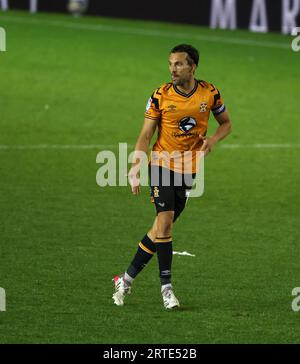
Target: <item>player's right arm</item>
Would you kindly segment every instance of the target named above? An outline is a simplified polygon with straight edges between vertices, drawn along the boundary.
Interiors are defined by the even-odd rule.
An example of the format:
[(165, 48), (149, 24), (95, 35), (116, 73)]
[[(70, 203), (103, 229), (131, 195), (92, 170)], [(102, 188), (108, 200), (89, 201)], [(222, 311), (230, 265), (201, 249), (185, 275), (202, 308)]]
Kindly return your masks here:
[(128, 175), (129, 180), (131, 185), (132, 193), (136, 195), (140, 193), (140, 188), (138, 176), (141, 164), (141, 163), (147, 156), (151, 140), (155, 132), (159, 120), (156, 120), (145, 117), (143, 126), (136, 143), (135, 148), (132, 165)]

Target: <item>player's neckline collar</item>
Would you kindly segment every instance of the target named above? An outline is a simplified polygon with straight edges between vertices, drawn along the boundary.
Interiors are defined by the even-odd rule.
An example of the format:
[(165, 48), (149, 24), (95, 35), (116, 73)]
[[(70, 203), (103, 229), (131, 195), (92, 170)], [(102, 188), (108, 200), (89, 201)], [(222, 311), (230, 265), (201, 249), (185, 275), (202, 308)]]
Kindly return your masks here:
[(179, 90), (176, 86), (176, 85), (173, 84), (173, 89), (174, 87), (175, 92), (182, 96), (187, 97), (189, 97), (193, 95), (197, 89), (198, 85), (198, 81), (196, 79), (195, 81), (195, 85), (191, 92), (187, 93), (185, 93)]

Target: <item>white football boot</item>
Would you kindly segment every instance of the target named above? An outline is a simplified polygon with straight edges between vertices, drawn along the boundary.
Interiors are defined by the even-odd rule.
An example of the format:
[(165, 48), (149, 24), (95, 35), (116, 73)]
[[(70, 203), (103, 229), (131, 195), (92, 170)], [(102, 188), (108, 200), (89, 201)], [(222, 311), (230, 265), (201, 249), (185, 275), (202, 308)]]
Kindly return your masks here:
[(178, 300), (175, 296), (173, 292), (172, 287), (167, 287), (162, 291), (162, 295), (164, 306), (167, 309), (171, 309), (175, 307), (180, 307), (179, 301)]
[(131, 292), (131, 285), (125, 281), (123, 275), (119, 275), (121, 276), (116, 276), (111, 280), (114, 282), (115, 288), (115, 292), (112, 297), (112, 298), (117, 306), (120, 306), (124, 305), (124, 298), (126, 294), (130, 294)]

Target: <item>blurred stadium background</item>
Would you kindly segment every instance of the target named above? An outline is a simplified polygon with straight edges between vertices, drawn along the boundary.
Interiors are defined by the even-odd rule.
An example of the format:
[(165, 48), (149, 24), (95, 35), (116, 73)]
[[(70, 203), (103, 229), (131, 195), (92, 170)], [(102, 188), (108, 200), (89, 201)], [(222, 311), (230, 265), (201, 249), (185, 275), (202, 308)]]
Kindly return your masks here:
[[(70, 4), (66, 1), (1, 1), (0, 26), (6, 31), (6, 52), (0, 52), (0, 185), (1, 217), (0, 242), (0, 286), (6, 290), (7, 310), (0, 313), (0, 343), (300, 343), (300, 313), (292, 310), (292, 288), (300, 286), (299, 267), (299, 147), (300, 52), (291, 51), (292, 27), (299, 26), (300, 1), (204, 1), (151, 3), (143, 1), (102, 2), (90, 0), (88, 4)], [(111, 277), (125, 269), (139, 241), (151, 222), (154, 212), (145, 186), (140, 197), (133, 197), (127, 187), (98, 187), (95, 180), (97, 169), (96, 154), (105, 148), (117, 152), (118, 142), (134, 144), (143, 120), (144, 109), (152, 90), (169, 80), (167, 61), (169, 49), (181, 42), (191, 43), (200, 50), (200, 66), (196, 76), (214, 83), (221, 91), (232, 118), (233, 132), (230, 137), (218, 145), (205, 162), (205, 194), (200, 198), (191, 199), (185, 212), (174, 228), (174, 250), (192, 252), (196, 257), (174, 256), (174, 284), (183, 309), (165, 313), (161, 302), (157, 265), (154, 260), (135, 282), (134, 291), (124, 307), (113, 307)], [(211, 118), (209, 135), (217, 124)]]

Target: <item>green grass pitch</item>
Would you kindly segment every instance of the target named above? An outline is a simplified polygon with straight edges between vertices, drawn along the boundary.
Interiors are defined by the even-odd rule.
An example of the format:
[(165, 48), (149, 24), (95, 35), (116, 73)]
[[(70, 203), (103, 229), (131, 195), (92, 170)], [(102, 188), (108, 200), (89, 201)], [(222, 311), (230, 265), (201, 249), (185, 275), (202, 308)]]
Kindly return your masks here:
[[(277, 34), (262, 35), (239, 31), (210, 30), (202, 27), (84, 17), (78, 20), (67, 16), (11, 12), (0, 14), (0, 26), (7, 30), (7, 52), (0, 53), (0, 191), (1, 213), (0, 242), (0, 286), (6, 289), (7, 311), (0, 313), (0, 343), (300, 343), (300, 313), (292, 310), (292, 288), (300, 286), (299, 265), (299, 139), (300, 54), (290, 50), (291, 38)], [(229, 138), (216, 147), (205, 163), (205, 192), (203, 197), (189, 200), (187, 207), (174, 229), (174, 250), (193, 252), (195, 257), (173, 256), (173, 283), (183, 309), (166, 313), (162, 306), (156, 257), (135, 281), (133, 292), (123, 307), (113, 307), (111, 277), (126, 269), (135, 251), (139, 240), (150, 226), (154, 216), (154, 207), (149, 203), (148, 188), (144, 187), (139, 197), (132, 196), (128, 187), (99, 188), (96, 183), (96, 155), (101, 149), (54, 148), (55, 145), (73, 146), (90, 145), (116, 146), (120, 142), (134, 144), (142, 124), (145, 106), (152, 90), (169, 80), (167, 57), (170, 48), (181, 42), (189, 42), (201, 50), (201, 62), (196, 77), (213, 82), (221, 91), (233, 121), (233, 132)], [(210, 119), (209, 135), (213, 132), (217, 122)], [(256, 144), (268, 145), (259, 149)]]

